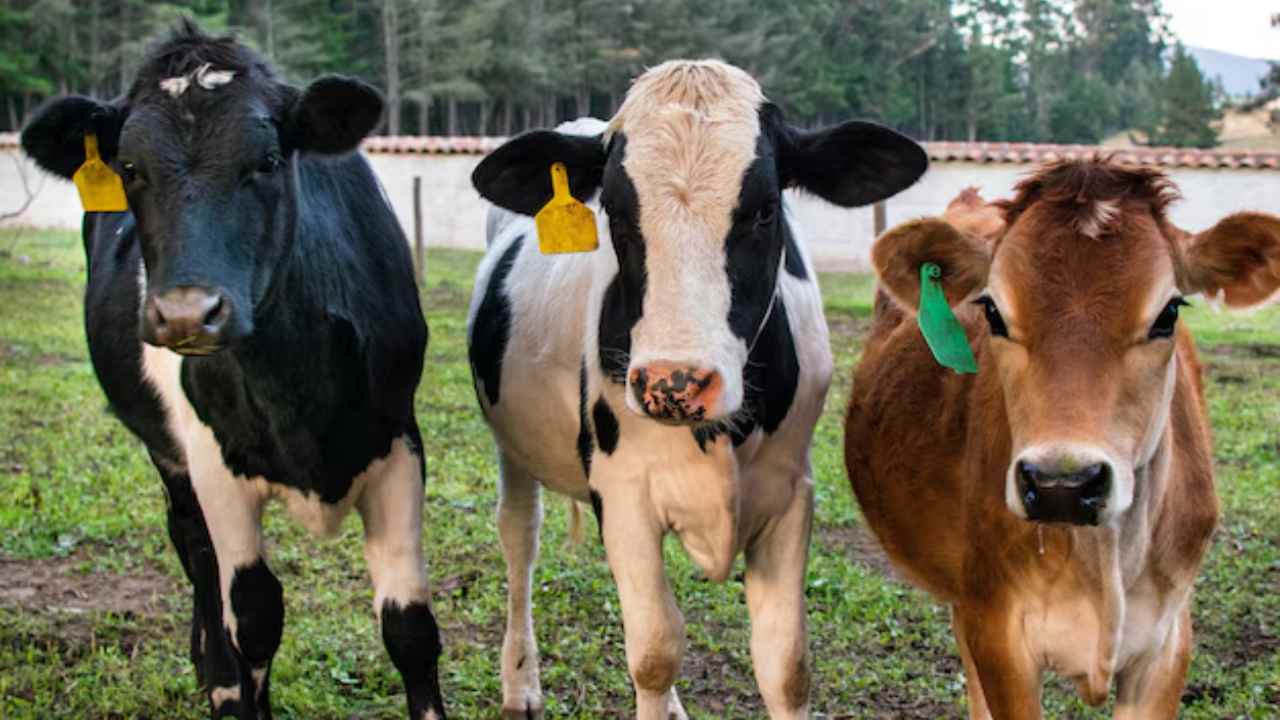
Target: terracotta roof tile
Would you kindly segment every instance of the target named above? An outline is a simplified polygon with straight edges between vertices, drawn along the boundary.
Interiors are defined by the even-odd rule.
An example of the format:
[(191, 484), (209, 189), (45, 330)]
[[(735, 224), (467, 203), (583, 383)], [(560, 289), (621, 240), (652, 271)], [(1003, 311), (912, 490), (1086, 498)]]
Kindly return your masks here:
[(1013, 143), (924, 142), (932, 162), (964, 162), (1012, 164), (1026, 164), (1060, 160), (1075, 160), (1089, 157), (1095, 154), (1113, 154), (1118, 161), (1132, 164), (1172, 168), (1243, 168), (1280, 169), (1280, 153), (1242, 150), (1203, 150), (1168, 148), (1109, 148), (1093, 146)]
[[(968, 162), (987, 164), (1032, 164), (1064, 159), (1071, 160), (1109, 153), (1122, 162), (1133, 164), (1169, 168), (1247, 168), (1273, 170), (1280, 169), (1280, 153), (1243, 150), (1198, 150), (1174, 148), (1107, 148), (1095, 146), (984, 142), (944, 142), (923, 143), (931, 159), (935, 163)], [(498, 147), (507, 139), (502, 137), (459, 136), (376, 136), (365, 140), (361, 149), (370, 154), (462, 155), (484, 155)], [(18, 148), (18, 133), (0, 133), (0, 149)]]

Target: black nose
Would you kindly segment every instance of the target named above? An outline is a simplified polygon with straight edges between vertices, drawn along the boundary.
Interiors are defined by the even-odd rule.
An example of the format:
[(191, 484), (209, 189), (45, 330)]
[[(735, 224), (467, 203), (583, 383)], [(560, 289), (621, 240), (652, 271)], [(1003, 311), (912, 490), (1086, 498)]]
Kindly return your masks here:
[(1112, 471), (1108, 464), (1100, 463), (1066, 469), (1060, 466), (1019, 461), (1016, 468), (1021, 498), (1029, 520), (1043, 522), (1061, 522), (1079, 525), (1097, 525), (1100, 512), (1105, 508), (1111, 485)]
[(181, 286), (148, 296), (144, 316), (143, 330), (144, 340), (152, 344), (169, 348), (183, 354), (199, 355), (212, 353), (224, 346), (232, 311), (231, 302), (219, 291), (195, 286)]

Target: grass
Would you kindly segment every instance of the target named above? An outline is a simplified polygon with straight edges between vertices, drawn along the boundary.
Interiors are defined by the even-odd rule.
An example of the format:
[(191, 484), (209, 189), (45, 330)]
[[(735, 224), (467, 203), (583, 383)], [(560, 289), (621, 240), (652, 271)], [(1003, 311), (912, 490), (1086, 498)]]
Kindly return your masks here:
[[(77, 235), (63, 232), (3, 231), (0, 248), (15, 248), (0, 258), (0, 718), (198, 718), (205, 708), (185, 654), (190, 596), (165, 534), (162, 487), (137, 441), (109, 414), (87, 357), (81, 319), (84, 260)], [(1216, 434), (1222, 521), (1193, 601), (1198, 640), (1182, 714), (1188, 718), (1274, 717), (1280, 702), (1280, 460), (1280, 309), (1242, 315), (1216, 314), (1202, 305), (1184, 314), (1197, 330), (1209, 369), (1208, 395)], [(843, 471), (841, 415), (870, 311), (872, 284), (866, 276), (835, 275), (822, 278), (838, 371), (814, 445), (818, 508), (808, 587), (814, 670), (813, 709), (824, 717), (961, 717), (965, 714), (962, 675), (944, 610), (919, 592), (885, 577), (868, 545)], [(433, 335), (417, 405), (429, 456), (426, 546), (446, 648), (441, 680), (454, 718), (494, 717), (500, 700), (499, 654), (505, 607), (503, 568), (493, 517), (496, 469), (491, 441), (474, 403), (464, 348), (465, 311), (478, 254), (442, 250), (429, 253), (429, 284), (423, 295)], [(286, 627), (272, 682), (278, 718), (399, 718), (405, 699), (376, 633), (357, 517), (349, 518), (336, 538), (316, 541), (274, 509), (267, 518), (270, 562), (286, 589)], [(534, 602), (550, 717), (626, 717), (631, 707), (618, 604), (598, 540), (566, 547), (566, 505), (550, 495)], [(706, 583), (672, 542), (668, 545), (669, 572), (687, 619), (690, 650), (677, 688), (695, 718), (762, 716), (751, 673), (745, 603), (740, 582)], [(1051, 717), (1097, 718), (1105, 713), (1083, 707), (1059, 680), (1050, 680), (1045, 702)], [(36, 576), (49, 581), (32, 591)]]

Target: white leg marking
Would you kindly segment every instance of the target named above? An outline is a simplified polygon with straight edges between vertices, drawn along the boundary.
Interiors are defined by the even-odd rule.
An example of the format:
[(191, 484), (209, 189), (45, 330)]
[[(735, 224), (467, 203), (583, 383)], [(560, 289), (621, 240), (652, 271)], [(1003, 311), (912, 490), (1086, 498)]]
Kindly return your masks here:
[(219, 708), (224, 704), (228, 702), (237, 701), (241, 700), (241, 690), (239, 686), (230, 686), (226, 687), (212, 687), (210, 694), (211, 703), (215, 709)]
[(663, 527), (647, 495), (647, 484), (630, 477), (611, 478), (596, 489), (601, 493), (603, 508), (603, 533), (607, 556), (618, 590), (623, 617), (627, 660), (636, 693), (636, 715), (639, 720), (667, 720), (672, 701), (672, 685), (679, 672), (685, 646), (684, 621), (667, 581), (662, 554)]
[(365, 554), (375, 591), (374, 605), (379, 617), (384, 602), (390, 600), (403, 607), (413, 602), (429, 602), (430, 594), (421, 545), (422, 525), (423, 484), (418, 457), (411, 451), (403, 438), (393, 441), (389, 455), (371, 464), (364, 474), (364, 488), (357, 505), (365, 527)]
[(539, 532), (543, 516), (539, 483), (506, 457), (500, 457), (500, 480), (497, 516), (499, 533), (507, 569), (507, 622), (501, 662), (504, 713), (521, 718), (541, 712), (543, 706), (536, 635), (534, 630), (531, 603), (533, 571), (539, 548)]
[(261, 513), (265, 498), (261, 491), (261, 483), (252, 483), (233, 475), (224, 465), (220, 449), (212, 432), (207, 426), (197, 423), (190, 429), (187, 438), (188, 463), (193, 487), (209, 530), (217, 561), (224, 623), (230, 632), (232, 645), (236, 644), (237, 621), (231, 607), (230, 594), (231, 584), (236, 570), (253, 565), (262, 559)]
[(751, 649), (756, 679), (771, 718), (807, 718), (809, 714), (809, 666), (804, 591), (805, 573), (813, 509), (813, 492), (811, 479), (801, 478), (794, 485), (794, 497), (783, 514), (774, 518), (748, 549), (745, 588), (751, 623)]

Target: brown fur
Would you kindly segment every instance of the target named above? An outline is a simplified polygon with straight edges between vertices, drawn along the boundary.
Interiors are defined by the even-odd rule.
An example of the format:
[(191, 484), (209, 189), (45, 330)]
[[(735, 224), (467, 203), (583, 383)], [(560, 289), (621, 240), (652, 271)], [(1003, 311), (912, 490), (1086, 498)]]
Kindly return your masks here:
[[(1084, 700), (1103, 703), (1114, 678), (1119, 689), (1118, 716), (1175, 717), (1190, 652), (1191, 631), (1186, 602), (1218, 516), (1200, 365), (1189, 329), (1181, 324), (1173, 340), (1146, 341), (1146, 329), (1175, 278), (1183, 292), (1218, 286), (1230, 297), (1253, 300), (1276, 293), (1280, 220), (1267, 216), (1236, 216), (1195, 237), (1171, 227), (1164, 213), (1177, 191), (1159, 172), (1096, 160), (1052, 164), (1018, 185), (1015, 198), (984, 206), (975, 192), (961, 193), (942, 219), (914, 221), (889, 231), (872, 251), (882, 285), (871, 334), (856, 372), (846, 419), (845, 463), (864, 515), (896, 567), (911, 581), (952, 606), (976, 716), (983, 717), (982, 699), (995, 718), (1040, 718), (1040, 675), (1062, 657), (1085, 660), (1070, 672)], [(1039, 525), (1018, 518), (1005, 503), (1006, 476), (1017, 442), (1065, 439), (1123, 443), (1148, 428), (1156, 448), (1134, 480), (1133, 504), (1108, 526)], [(958, 375), (936, 364), (913, 321), (920, 265), (924, 261), (941, 262), (949, 301), (968, 297), (989, 283), (1000, 288), (1012, 340), (993, 340), (980, 310), (967, 303), (955, 309), (979, 360), (978, 375)], [(1142, 603), (1155, 603), (1164, 618), (1177, 611), (1176, 631), (1145, 656), (1121, 656), (1126, 627), (1141, 619)], [(998, 211), (1008, 227), (977, 230), (972, 220)], [(1116, 209), (1107, 222), (1093, 229), (1098, 202)], [(1157, 435), (1153, 423), (1167, 402), (1168, 419)], [(1161, 389), (1173, 362), (1172, 396)]]

